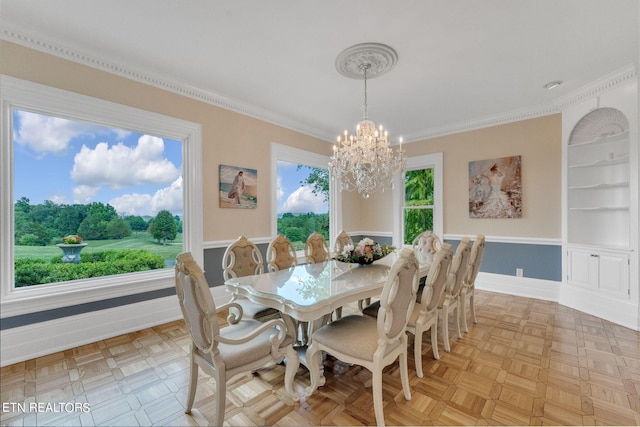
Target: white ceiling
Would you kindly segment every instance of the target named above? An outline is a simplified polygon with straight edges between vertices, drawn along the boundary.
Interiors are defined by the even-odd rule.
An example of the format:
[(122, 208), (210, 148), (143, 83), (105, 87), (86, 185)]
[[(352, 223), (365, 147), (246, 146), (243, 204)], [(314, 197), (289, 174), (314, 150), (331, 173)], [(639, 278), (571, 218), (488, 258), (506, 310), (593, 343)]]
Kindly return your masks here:
[[(1, 38), (113, 69), (125, 74), (182, 91), (190, 90), (215, 104), (223, 105), (330, 141), (347, 127), (351, 132), (362, 116), (363, 82), (341, 76), (335, 68), (335, 58), (345, 47), (364, 42), (380, 42), (395, 48), (399, 63), (389, 73), (368, 82), (369, 118), (388, 129), (394, 142), (399, 135), (412, 141), (466, 127), (475, 122), (527, 112), (552, 111), (557, 100), (610, 73), (639, 62), (639, 0), (215, 0), (100, 0), (1, 0), (0, 5)], [(565, 84), (551, 91), (543, 89), (544, 83), (562, 79)]]

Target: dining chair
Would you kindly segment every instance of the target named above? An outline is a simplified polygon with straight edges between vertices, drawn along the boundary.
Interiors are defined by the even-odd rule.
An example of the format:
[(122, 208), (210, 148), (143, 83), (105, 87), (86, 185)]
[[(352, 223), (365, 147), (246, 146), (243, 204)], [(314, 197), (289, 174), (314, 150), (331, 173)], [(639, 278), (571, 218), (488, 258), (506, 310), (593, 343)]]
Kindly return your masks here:
[(278, 234), (269, 244), (267, 251), (267, 267), (270, 272), (286, 269), (297, 265), (297, 258), (295, 248), (289, 239), (282, 234)]
[(328, 245), (325, 239), (322, 235), (317, 232), (313, 232), (307, 239), (305, 245), (305, 255), (307, 263), (316, 263), (323, 262), (329, 260), (330, 256)]
[(430, 266), (436, 253), (441, 247), (442, 243), (439, 237), (431, 231), (427, 230), (419, 234), (413, 241), (412, 247), (418, 261), (421, 266)]
[[(234, 278), (264, 273), (264, 268), (262, 255), (256, 245), (244, 236), (241, 236), (229, 245), (224, 253), (222, 262), (224, 281)], [(242, 307), (244, 315), (251, 318), (264, 320), (279, 316), (279, 312), (275, 309), (254, 303), (243, 297), (234, 295), (231, 300), (236, 302)]]
[[(291, 241), (282, 234), (278, 234), (270, 243), (267, 249), (267, 264), (269, 272), (271, 272), (288, 269), (297, 265), (297, 258), (295, 249)], [(290, 317), (294, 329), (290, 332), (296, 337), (296, 345), (304, 345), (308, 340), (308, 322), (300, 322)]]
[[(353, 246), (354, 242), (347, 232), (343, 230), (336, 236), (334, 243), (334, 255), (337, 255), (343, 252), (345, 246), (349, 245)], [(342, 317), (342, 307), (338, 307), (334, 312), (335, 318), (338, 319)], [(366, 300), (362, 300), (358, 301), (358, 305), (361, 311), (366, 303), (363, 301), (369, 301), (370, 303), (370, 298)]]
[(461, 317), (464, 332), (468, 332), (466, 309), (466, 301), (469, 300), (471, 316), (473, 323), (477, 323), (477, 320), (475, 310), (475, 300), (474, 296), (475, 290), (475, 282), (483, 259), (485, 248), (485, 235), (477, 235), (472, 247), (468, 263), (467, 274), (463, 282), (463, 286), (461, 290), (461, 295), (459, 299), (460, 308), (459, 313)]
[[(313, 333), (310, 346), (307, 353), (308, 365), (321, 367), (321, 351), (331, 354), (341, 361), (362, 366), (372, 372), (372, 380), (374, 411), (377, 425), (384, 426), (382, 388), (382, 369), (399, 359), (400, 374), (405, 400), (411, 400), (407, 363), (407, 339), (406, 330), (407, 322), (415, 304), (415, 298), (418, 286), (418, 263), (411, 249), (404, 249), (392, 266), (383, 288), (378, 316), (349, 315), (323, 326)], [(321, 381), (322, 369), (311, 369), (311, 382), (310, 391), (314, 391)]]
[[(414, 357), (417, 377), (423, 378), (422, 359), (422, 338), (424, 332), (431, 330), (431, 340), (434, 359), (439, 360), (437, 328), (438, 330), (438, 305), (444, 294), (446, 282), (452, 259), (452, 248), (450, 244), (444, 243), (435, 256), (426, 279), (425, 285), (422, 292), (418, 291), (417, 300), (407, 324), (407, 331), (414, 334)], [(362, 314), (377, 317), (380, 304), (377, 302), (366, 307)]]
[[(216, 412), (213, 424), (217, 426), (223, 426), (226, 398), (226, 384), (237, 376), (253, 372), (270, 363), (279, 363), (286, 359), (284, 386), (286, 391), (293, 399), (297, 399), (293, 386), (294, 377), (299, 365), (299, 358), (292, 345), (293, 340), (286, 334), (286, 327), (283, 319), (273, 319), (263, 323), (252, 319), (241, 318), (238, 311), (240, 308), (235, 301), (216, 307), (209, 287), (202, 271), (189, 252), (184, 252), (177, 256), (175, 268), (175, 283), (178, 300), (184, 319), (191, 336), (190, 357), (190, 383), (185, 412), (190, 415), (194, 401), (200, 368), (215, 379), (215, 407)], [(218, 322), (217, 314), (229, 309), (228, 326), (221, 328)]]
[(445, 351), (450, 353), (450, 346), (448, 324), (448, 317), (451, 313), (455, 315), (457, 334), (458, 338), (462, 337), (460, 326), (458, 304), (460, 293), (467, 270), (469, 256), (471, 249), (470, 239), (464, 236), (459, 244), (453, 258), (444, 294), (438, 309), (441, 316), (442, 330)]
[(343, 250), (346, 245), (350, 245), (353, 246), (353, 240), (346, 231), (342, 230), (336, 237), (334, 243), (334, 254), (340, 254)]

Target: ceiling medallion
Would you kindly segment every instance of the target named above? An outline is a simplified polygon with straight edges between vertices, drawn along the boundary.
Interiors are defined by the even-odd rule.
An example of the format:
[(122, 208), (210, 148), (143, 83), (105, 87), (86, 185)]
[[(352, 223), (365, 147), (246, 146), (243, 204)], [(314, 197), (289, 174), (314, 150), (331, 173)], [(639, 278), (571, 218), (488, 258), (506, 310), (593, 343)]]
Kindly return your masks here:
[(392, 48), (386, 45), (377, 43), (362, 43), (350, 47), (344, 50), (338, 55), (335, 65), (339, 73), (346, 77), (357, 79), (364, 79), (361, 64), (370, 64), (367, 73), (367, 78), (371, 79), (384, 74), (392, 69), (397, 62), (398, 58), (397, 52)]
[(373, 43), (364, 43), (347, 48), (338, 57), (336, 61), (336, 68), (344, 77), (364, 79), (364, 119), (356, 125), (356, 135), (350, 135), (346, 129), (343, 135), (337, 136), (337, 141), (333, 148), (333, 154), (329, 162), (329, 168), (332, 178), (339, 181), (341, 190), (353, 191), (357, 190), (364, 198), (368, 198), (371, 194), (379, 189), (383, 189), (386, 184), (392, 185), (392, 175), (404, 169), (405, 159), (400, 137), (400, 147), (395, 151), (388, 144), (388, 132), (384, 130), (382, 124), (377, 130), (374, 122), (368, 120), (367, 97), (367, 79), (379, 76), (387, 72), (395, 66), (398, 58), (395, 50), (385, 45)]

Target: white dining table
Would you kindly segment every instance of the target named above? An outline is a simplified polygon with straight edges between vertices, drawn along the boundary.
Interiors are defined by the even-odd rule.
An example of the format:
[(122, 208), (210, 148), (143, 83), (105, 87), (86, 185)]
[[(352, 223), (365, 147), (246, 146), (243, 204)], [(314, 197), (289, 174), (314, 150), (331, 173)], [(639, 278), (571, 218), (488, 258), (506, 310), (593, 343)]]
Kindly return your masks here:
[[(397, 257), (395, 252), (369, 265), (350, 264), (334, 260), (319, 263), (298, 265), (288, 269), (267, 273), (234, 278), (225, 281), (226, 289), (234, 294), (248, 299), (253, 302), (279, 310), (282, 314), (291, 335), (297, 338), (297, 325), (301, 322), (309, 322), (309, 334), (328, 321), (334, 311), (348, 304), (362, 300), (379, 296), (388, 276), (391, 266)], [(298, 339), (298, 350), (301, 361), (308, 369), (319, 369), (322, 374), (322, 367), (309, 367), (306, 358), (306, 351), (308, 342)], [(420, 276), (426, 275), (428, 267), (421, 267)], [(319, 385), (324, 385), (324, 376), (322, 375)], [(306, 393), (311, 394), (313, 390), (308, 389)]]

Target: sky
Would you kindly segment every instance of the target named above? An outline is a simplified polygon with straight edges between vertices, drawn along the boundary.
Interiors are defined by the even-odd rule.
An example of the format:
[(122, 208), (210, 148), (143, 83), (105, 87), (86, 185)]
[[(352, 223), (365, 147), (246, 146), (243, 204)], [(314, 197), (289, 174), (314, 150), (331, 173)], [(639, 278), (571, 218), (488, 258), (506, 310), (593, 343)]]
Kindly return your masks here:
[[(113, 206), (120, 215), (155, 216), (160, 210), (167, 209), (175, 215), (182, 215), (182, 142), (178, 141), (81, 122), (22, 111), (13, 110), (14, 157), (14, 200), (27, 197), (33, 205), (49, 200), (57, 204), (84, 204), (99, 202)], [(278, 213), (318, 213), (327, 212), (328, 208), (322, 197), (313, 196), (310, 186), (301, 186), (300, 182), (310, 173), (307, 167), (298, 172), (294, 163), (279, 162), (277, 183)]]
[(84, 204), (99, 202), (112, 205), (120, 215), (156, 215), (160, 210), (167, 209), (175, 215), (182, 215), (182, 142), (75, 121), (15, 110), (13, 116), (14, 146), (14, 199), (28, 198), (33, 206), (49, 200), (57, 204)]
[(328, 213), (328, 205), (324, 200), (323, 195), (317, 196), (312, 193), (312, 186), (300, 184), (309, 174), (309, 168), (305, 167), (298, 171), (296, 163), (278, 161), (277, 167), (278, 171), (277, 182), (277, 212), (280, 214), (289, 212), (294, 213)]

